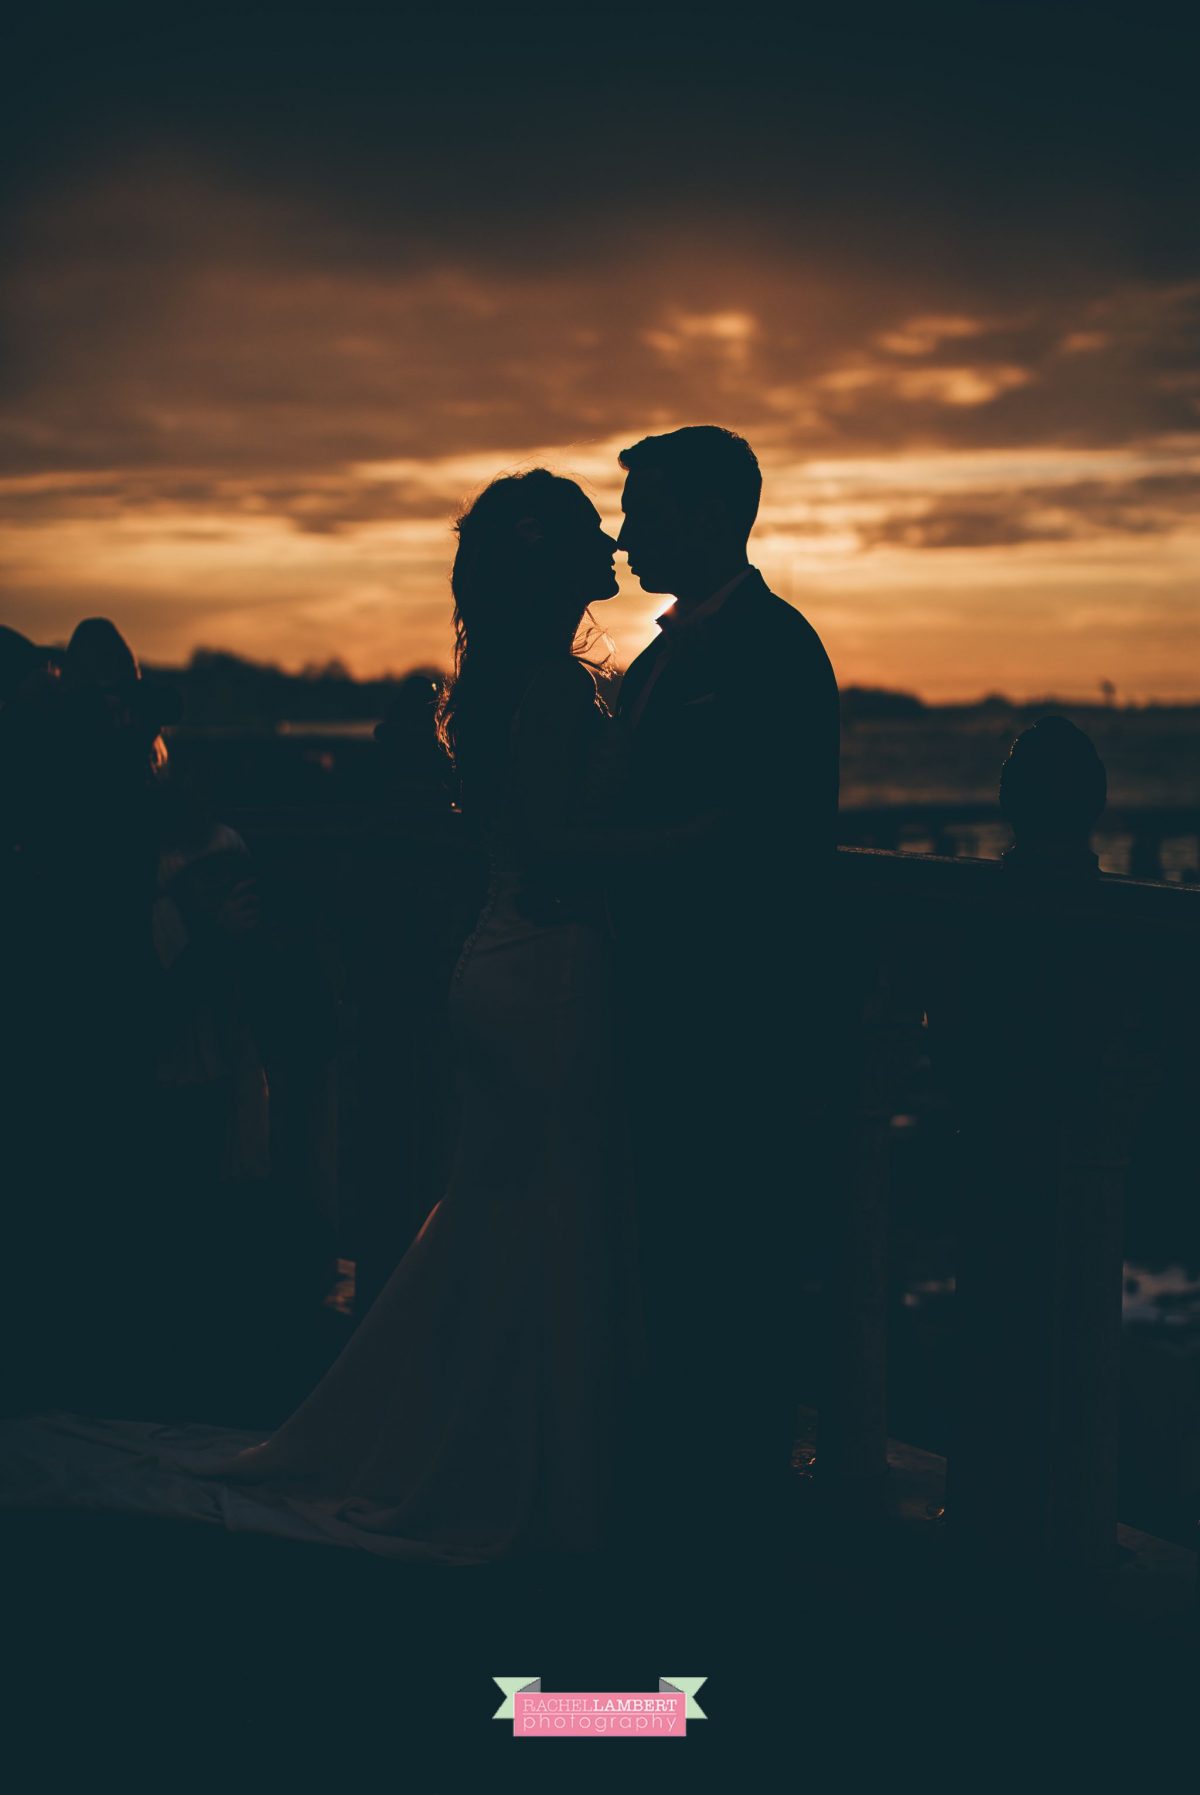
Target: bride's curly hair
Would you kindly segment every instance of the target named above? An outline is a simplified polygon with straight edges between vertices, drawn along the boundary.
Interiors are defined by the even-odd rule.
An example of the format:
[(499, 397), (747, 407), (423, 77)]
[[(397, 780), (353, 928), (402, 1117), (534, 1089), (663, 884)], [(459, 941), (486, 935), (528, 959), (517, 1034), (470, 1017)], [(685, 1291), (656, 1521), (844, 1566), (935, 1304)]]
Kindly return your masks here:
[(570, 480), (539, 467), (522, 473), (502, 476), (486, 487), (454, 524), (458, 545), (450, 577), (455, 637), (453, 672), (444, 682), (435, 713), (436, 736), (455, 768), (462, 803), (469, 784), (472, 804), (486, 803), (503, 755), (500, 751), (531, 668), (559, 656), (579, 659), (605, 685), (613, 675), (614, 645), (587, 608), (577, 611), (566, 593), (561, 607), (530, 602), (533, 537), (553, 527), (580, 489)]

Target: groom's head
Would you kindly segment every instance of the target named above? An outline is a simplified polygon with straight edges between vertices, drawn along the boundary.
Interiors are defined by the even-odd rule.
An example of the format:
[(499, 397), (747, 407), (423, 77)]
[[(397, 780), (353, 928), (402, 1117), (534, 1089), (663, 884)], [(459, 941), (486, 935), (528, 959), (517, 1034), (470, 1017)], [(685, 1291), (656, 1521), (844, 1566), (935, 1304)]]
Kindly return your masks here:
[(693, 426), (646, 438), (621, 453), (619, 460), (627, 475), (622, 500), (624, 519), (618, 543), (645, 591), (687, 595), (704, 590), (707, 582), (744, 562), (747, 539), (756, 518), (761, 491), (761, 474), (755, 455), (744, 438), (717, 426)]

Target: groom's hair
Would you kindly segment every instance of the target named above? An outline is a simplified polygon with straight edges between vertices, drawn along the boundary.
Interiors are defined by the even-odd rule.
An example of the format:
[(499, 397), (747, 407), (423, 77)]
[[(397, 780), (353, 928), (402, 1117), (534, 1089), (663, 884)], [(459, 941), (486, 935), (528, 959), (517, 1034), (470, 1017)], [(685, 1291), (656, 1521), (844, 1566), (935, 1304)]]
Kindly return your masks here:
[(762, 482), (759, 464), (747, 440), (721, 426), (688, 426), (663, 435), (648, 436), (620, 453), (619, 464), (628, 472), (658, 472), (679, 496), (690, 503), (722, 502), (733, 525), (748, 537), (758, 512)]

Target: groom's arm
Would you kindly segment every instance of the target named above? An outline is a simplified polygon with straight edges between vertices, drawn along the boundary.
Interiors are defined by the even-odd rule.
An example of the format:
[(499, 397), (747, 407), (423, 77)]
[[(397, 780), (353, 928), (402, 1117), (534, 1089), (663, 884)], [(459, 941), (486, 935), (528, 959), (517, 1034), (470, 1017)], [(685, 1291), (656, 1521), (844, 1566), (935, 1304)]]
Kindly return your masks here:
[(836, 837), (839, 735), (839, 702), (835, 678), (818, 638), (806, 625), (803, 631), (789, 630), (777, 643), (751, 646), (721, 664), (713, 679), (722, 689), (720, 733), (711, 748), (709, 789), (700, 795), (695, 838), (711, 855), (741, 863), (761, 877), (814, 868), (831, 853)]
[(751, 739), (741, 743), (739, 776), (745, 793), (744, 820), (753, 829), (766, 822), (794, 851), (810, 857), (832, 851), (835, 842), (838, 799), (840, 730), (838, 689), (832, 668), (817, 635), (805, 624), (760, 671), (755, 686)]

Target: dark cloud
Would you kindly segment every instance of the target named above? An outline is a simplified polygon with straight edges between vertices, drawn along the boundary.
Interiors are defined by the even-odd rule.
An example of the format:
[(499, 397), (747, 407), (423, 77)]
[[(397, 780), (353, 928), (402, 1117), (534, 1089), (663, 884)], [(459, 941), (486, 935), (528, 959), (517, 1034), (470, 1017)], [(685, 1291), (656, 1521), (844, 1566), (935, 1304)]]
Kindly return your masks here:
[[(0, 468), (13, 475), (53, 470), (223, 471), (270, 484), (284, 474), (332, 476), (354, 462), (574, 443), (629, 432), (662, 417), (718, 417), (800, 453), (872, 453), (918, 446), (1112, 445), (1195, 432), (1200, 424), (1194, 373), (1200, 348), (1200, 283), (1129, 283), (1059, 295), (1031, 283), (1004, 301), (952, 268), (899, 266), (886, 282), (848, 262), (819, 267), (793, 251), (746, 243), (741, 257), (716, 263), (696, 241), (638, 242), (633, 256), (532, 277), (518, 265), (501, 274), (462, 258), (401, 270), (323, 263), (320, 231), (298, 199), (279, 211), (260, 193), (223, 191), (191, 172), (166, 170), (111, 183), (80, 181), (25, 229), (0, 293), (9, 359), (0, 411)], [(356, 501), (325, 507), (317, 496), (298, 516), (353, 521)]]
[(316, 535), (335, 534), (368, 523), (451, 519), (462, 506), (464, 490), (450, 480), (417, 485), (389, 479), (361, 480), (347, 474), (316, 478), (303, 484), (266, 477), (177, 479), (167, 473), (154, 475), (113, 473), (81, 480), (70, 475), (0, 481), (0, 524), (42, 526), (61, 520), (103, 522), (121, 514), (137, 518), (150, 529), (158, 519), (178, 536), (211, 537), (214, 529), (182, 531), (177, 520), (188, 512), (237, 520), (269, 517), (286, 521), (300, 531)]
[(914, 549), (967, 549), (1007, 547), (1020, 544), (1080, 541), (1104, 535), (1152, 536), (1191, 531), (1200, 512), (1200, 473), (1188, 471), (1144, 476), (1123, 481), (1099, 480), (966, 493), (892, 514), (859, 527), (863, 547), (898, 546)]
[(722, 13), (675, 5), (576, 9), (545, 5), (386, 8), (371, 4), (135, 9), (113, 0), (108, 5), (27, 9), (10, 27), (11, 90), (4, 125), (28, 189), (39, 194), (69, 166), (97, 166), (117, 151), (194, 158), (235, 185), (318, 198), (347, 228), (324, 232), (324, 248), (353, 266), (367, 241), (402, 267), (422, 245), (470, 242), (479, 257), (540, 268), (577, 257), (633, 217), (710, 228), (746, 218), (792, 246), (805, 241), (819, 257), (868, 239), (894, 263), (956, 240), (961, 257), (1001, 285), (1021, 245), (1055, 269), (1103, 250), (1109, 264), (1165, 277), (1196, 249), (1180, 206), (1196, 175), (1188, 31), (1155, 29), (1151, 8), (1112, 31), (1093, 7), (1008, 0), (1002, 21), (991, 4), (859, 5), (850, 16), (748, 5)]

